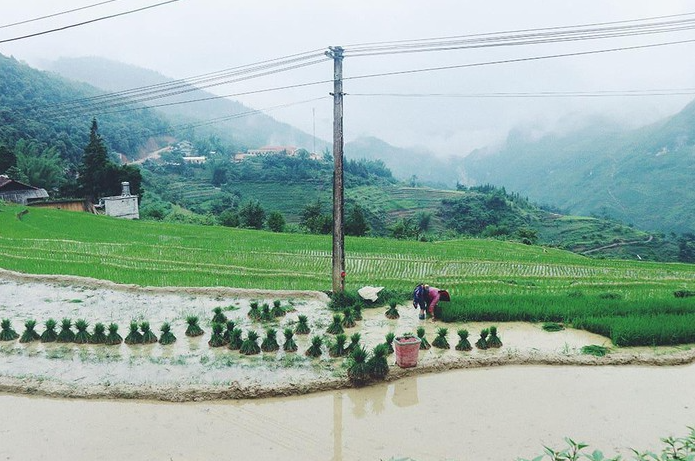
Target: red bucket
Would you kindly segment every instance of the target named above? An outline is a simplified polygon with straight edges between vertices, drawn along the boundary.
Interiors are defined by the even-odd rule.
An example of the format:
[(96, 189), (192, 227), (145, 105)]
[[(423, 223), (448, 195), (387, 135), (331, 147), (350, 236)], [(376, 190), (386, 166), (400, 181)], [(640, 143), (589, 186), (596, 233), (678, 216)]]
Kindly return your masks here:
[(399, 367), (404, 368), (415, 367), (417, 364), (421, 340), (418, 337), (408, 336), (395, 338), (394, 347), (396, 358), (396, 363)]

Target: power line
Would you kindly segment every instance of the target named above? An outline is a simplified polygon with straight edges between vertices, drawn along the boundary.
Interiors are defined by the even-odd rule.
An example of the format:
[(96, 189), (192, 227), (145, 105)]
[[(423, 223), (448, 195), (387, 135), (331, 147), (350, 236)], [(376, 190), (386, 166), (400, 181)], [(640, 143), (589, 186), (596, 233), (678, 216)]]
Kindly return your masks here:
[(92, 8), (106, 4), (116, 2), (121, 0), (109, 0), (101, 2), (72, 9), (39, 17), (8, 24), (2, 25), (1, 24), (0, 29), (6, 28), (38, 21), (49, 18), (55, 17), (66, 14)]
[(558, 98), (581, 97), (593, 98), (600, 97), (638, 97), (661, 96), (670, 96), (691, 95), (695, 94), (695, 88), (684, 88), (680, 89), (625, 90), (580, 91), (553, 91), (531, 92), (502, 92), (480, 93), (350, 93), (349, 96), (366, 97), (386, 97), (409, 98)]
[(43, 31), (25, 35), (8, 39), (4, 39), (0, 40), (0, 44), (11, 42), (44, 35), (77, 27), (101, 21), (135, 13), (173, 3), (180, 1), (181, 0), (168, 0), (163, 2), (110, 15), (104, 16), (89, 20)]

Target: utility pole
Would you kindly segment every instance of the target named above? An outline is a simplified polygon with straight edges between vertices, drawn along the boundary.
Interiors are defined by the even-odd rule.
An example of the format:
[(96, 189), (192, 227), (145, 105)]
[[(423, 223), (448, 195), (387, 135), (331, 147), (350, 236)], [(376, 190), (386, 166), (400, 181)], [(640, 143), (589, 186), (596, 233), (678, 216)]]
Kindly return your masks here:
[(343, 292), (345, 288), (344, 226), (344, 186), (343, 181), (344, 177), (343, 170), (343, 95), (342, 75), (343, 47), (330, 47), (326, 55), (334, 60), (334, 90), (332, 94), (334, 99), (334, 119), (333, 142), (334, 169), (333, 180), (333, 235), (332, 258), (332, 287), (334, 293)]

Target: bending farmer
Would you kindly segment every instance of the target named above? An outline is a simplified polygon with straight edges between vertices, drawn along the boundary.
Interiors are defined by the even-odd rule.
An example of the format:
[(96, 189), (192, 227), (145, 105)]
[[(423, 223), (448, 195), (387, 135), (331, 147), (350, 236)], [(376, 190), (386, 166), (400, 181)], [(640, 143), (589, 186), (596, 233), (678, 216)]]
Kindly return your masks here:
[(416, 308), (420, 308), (419, 320), (424, 320), (426, 311), (431, 315), (432, 320), (436, 320), (434, 316), (434, 310), (440, 299), (440, 293), (438, 289), (425, 284), (420, 284), (415, 289), (413, 293), (413, 306)]

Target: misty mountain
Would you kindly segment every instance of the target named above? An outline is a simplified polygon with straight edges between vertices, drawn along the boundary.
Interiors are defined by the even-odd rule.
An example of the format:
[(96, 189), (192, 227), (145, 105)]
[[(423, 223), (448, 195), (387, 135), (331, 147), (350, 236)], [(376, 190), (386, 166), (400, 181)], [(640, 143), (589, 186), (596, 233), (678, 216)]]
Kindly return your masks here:
[(579, 130), (563, 134), (548, 134), (537, 140), (519, 131), (511, 132), (504, 145), (496, 149), (477, 150), (464, 160), (466, 174), (471, 182), (502, 185), (540, 203), (551, 204), (574, 214), (590, 214), (607, 215), (646, 229), (664, 231), (695, 232), (695, 191), (691, 186), (695, 171), (695, 102), (692, 102), (679, 113), (657, 123), (637, 129), (627, 130), (599, 121)]

